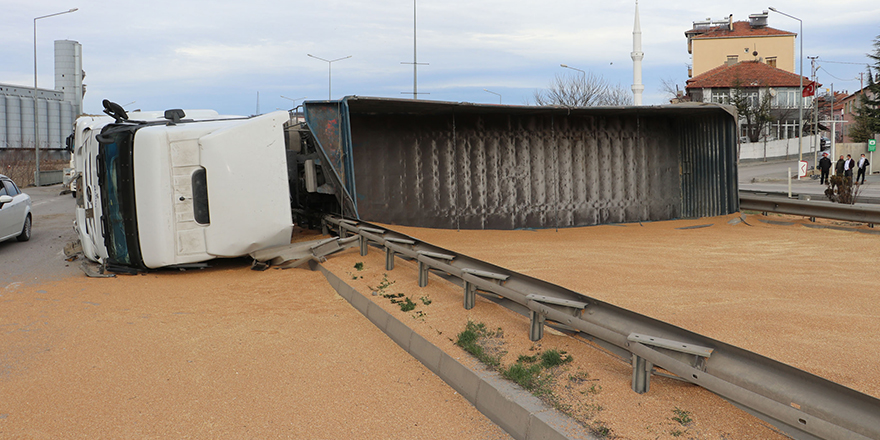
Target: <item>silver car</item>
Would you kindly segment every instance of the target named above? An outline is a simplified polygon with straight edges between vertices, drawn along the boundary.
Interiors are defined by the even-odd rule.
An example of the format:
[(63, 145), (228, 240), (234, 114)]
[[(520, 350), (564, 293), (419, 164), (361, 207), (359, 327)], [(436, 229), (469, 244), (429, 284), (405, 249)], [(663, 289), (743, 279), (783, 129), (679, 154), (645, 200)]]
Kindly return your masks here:
[(5, 175), (0, 174), (0, 242), (14, 237), (19, 241), (26, 241), (30, 239), (32, 226), (31, 203), (30, 196), (22, 192), (14, 182)]

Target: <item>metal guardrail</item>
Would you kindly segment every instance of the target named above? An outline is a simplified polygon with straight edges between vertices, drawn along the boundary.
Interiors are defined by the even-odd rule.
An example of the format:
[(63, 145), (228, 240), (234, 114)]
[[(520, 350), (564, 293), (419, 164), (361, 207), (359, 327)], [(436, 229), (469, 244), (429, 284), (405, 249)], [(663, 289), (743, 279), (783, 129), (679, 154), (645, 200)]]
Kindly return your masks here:
[(366, 255), (370, 245), (382, 248), (386, 255), (386, 270), (393, 270), (396, 257), (418, 262), (420, 287), (427, 285), (431, 273), (445, 277), (463, 286), (463, 305), (467, 310), (475, 306), (474, 296), (479, 293), (514, 310), (528, 314), (530, 321), (530, 339), (535, 340), (542, 338), (544, 325), (554, 325), (600, 344), (633, 365), (632, 388), (639, 393), (649, 392), (650, 376), (657, 373), (655, 366), (672, 373), (677, 378), (703, 387), (719, 395), (799, 440), (880, 439), (880, 400), (793, 367), (736, 347), (507, 269), (432, 245), (376, 225), (328, 216), (324, 218), (326, 228), (335, 229), (342, 239), (352, 232), (358, 236), (361, 255)]
[(824, 201), (802, 200), (790, 199), (786, 196), (769, 194), (763, 195), (741, 192), (739, 193), (741, 210), (748, 210), (806, 216), (812, 218), (822, 218), (867, 223), (871, 225), (880, 223), (880, 206), (874, 205), (849, 205)]

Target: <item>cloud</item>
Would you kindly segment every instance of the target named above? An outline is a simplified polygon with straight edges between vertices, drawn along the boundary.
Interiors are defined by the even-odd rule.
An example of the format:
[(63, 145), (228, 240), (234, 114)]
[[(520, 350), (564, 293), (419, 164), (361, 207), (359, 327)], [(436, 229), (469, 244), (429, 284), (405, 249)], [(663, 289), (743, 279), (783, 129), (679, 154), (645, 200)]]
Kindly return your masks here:
[[(305, 55), (311, 53), (326, 59), (354, 56), (332, 65), (333, 97), (349, 94), (408, 97), (400, 92), (412, 91), (412, 65), (413, 49), (413, 0), (293, 2), (289, 0), (186, 0), (154, 0), (145, 5), (97, 0), (77, 0), (78, 12), (40, 22), (38, 40), (41, 85), (52, 85), (52, 40), (70, 39), (82, 42), (88, 92), (85, 103), (89, 111), (99, 111), (101, 98), (109, 97), (161, 109), (184, 103), (197, 107), (214, 107), (225, 113), (252, 113), (259, 90), (266, 109), (290, 105), (279, 94), (325, 98), (328, 91), (328, 65)], [(419, 89), (434, 98), (488, 103), (497, 98), (483, 91), (483, 87), (504, 94), (504, 102), (520, 102), (561, 72), (560, 62), (596, 73), (628, 89), (632, 77), (631, 50), (634, 1), (562, 0), (539, 3), (521, 0), (417, 0), (418, 61), (430, 64), (419, 67)], [(663, 2), (639, 2), (643, 35), (646, 103), (658, 96), (659, 78), (684, 79), (689, 61), (684, 34), (694, 20), (726, 18), (731, 12), (738, 21), (767, 8), (766, 0), (744, 0), (733, 5), (692, 0), (671, 0)], [(876, 22), (880, 9), (873, 0), (839, 0), (832, 15), (827, 13), (827, 4), (816, 0), (775, 0), (775, 6), (804, 20), (805, 54), (831, 60), (865, 62), (873, 39), (880, 31)], [(37, 5), (23, 0), (8, 0), (0, 17), (0, 81), (27, 84), (33, 81), (33, 51), (32, 28), (34, 15), (70, 9), (69, 1), (43, 0)], [(856, 77), (864, 65), (825, 66), (841, 78)], [(771, 12), (770, 26), (797, 31), (799, 22)]]

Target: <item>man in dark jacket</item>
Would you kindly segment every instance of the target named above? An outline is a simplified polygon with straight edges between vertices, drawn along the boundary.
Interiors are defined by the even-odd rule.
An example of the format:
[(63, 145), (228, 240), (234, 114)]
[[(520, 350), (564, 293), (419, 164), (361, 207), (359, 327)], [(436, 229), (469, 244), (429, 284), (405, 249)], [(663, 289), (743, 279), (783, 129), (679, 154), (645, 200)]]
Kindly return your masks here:
[(861, 178), (861, 183), (859, 184), (864, 184), (865, 179), (865, 175), (867, 168), (870, 164), (865, 155), (866, 154), (862, 154), (857, 164), (857, 169), (858, 169), (857, 173), (856, 182), (858, 183)]
[(848, 179), (851, 185), (853, 178), (853, 170), (855, 167), (855, 162), (849, 154), (848, 154), (844, 163), (844, 176)]
[(840, 159), (836, 162), (835, 167), (835, 175), (843, 177), (842, 176), (844, 175), (845, 167), (845, 163), (844, 156), (840, 154)]
[(827, 153), (824, 153), (822, 157), (819, 161), (819, 167), (821, 172), (820, 177), (820, 184), (824, 185), (828, 183), (828, 179), (830, 170), (832, 165), (832, 163)]

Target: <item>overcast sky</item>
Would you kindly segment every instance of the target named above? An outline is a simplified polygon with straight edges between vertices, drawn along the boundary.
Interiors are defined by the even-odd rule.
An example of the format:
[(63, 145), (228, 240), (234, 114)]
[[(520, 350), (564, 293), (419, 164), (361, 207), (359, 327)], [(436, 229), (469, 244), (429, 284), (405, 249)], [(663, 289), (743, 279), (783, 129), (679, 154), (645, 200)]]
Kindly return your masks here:
[[(33, 86), (33, 18), (78, 7), (78, 12), (38, 20), (37, 43), (40, 88), (54, 88), (53, 40), (68, 39), (81, 42), (87, 89), (83, 110), (99, 114), (102, 99), (110, 99), (131, 109), (208, 108), (227, 114), (255, 114), (259, 92), (259, 112), (291, 108), (292, 102), (280, 97), (322, 99), (328, 98), (328, 63), (306, 56), (310, 54), (330, 60), (352, 55), (350, 59), (332, 63), (332, 98), (348, 95), (412, 98), (413, 76), (413, 62), (413, 0), (326, 0), (322, 1), (278, 0), (154, 0), (146, 2), (91, 0), (1, 0), (0, 12), (0, 82)], [(418, 63), (418, 90), (420, 99), (497, 104), (499, 97), (484, 90), (500, 93), (504, 104), (525, 104), (557, 74), (579, 74), (560, 67), (561, 63), (589, 71), (629, 90), (632, 80), (632, 37), (635, 1), (581, 0), (417, 0)], [(805, 0), (764, 1), (642, 0), (639, 4), (643, 42), (644, 104), (666, 104), (662, 78), (684, 85), (690, 60), (684, 35), (694, 21), (707, 18), (745, 20), (771, 6), (804, 20), (804, 56), (820, 56), (819, 82), (839, 90), (857, 91), (874, 40), (880, 33), (880, 3), (876, 0), (838, 0), (833, 2)], [(798, 33), (798, 21), (770, 11), (769, 26)], [(803, 71), (809, 77), (809, 59)]]

